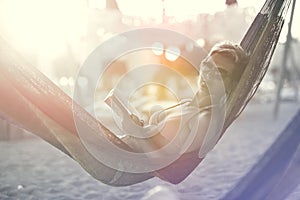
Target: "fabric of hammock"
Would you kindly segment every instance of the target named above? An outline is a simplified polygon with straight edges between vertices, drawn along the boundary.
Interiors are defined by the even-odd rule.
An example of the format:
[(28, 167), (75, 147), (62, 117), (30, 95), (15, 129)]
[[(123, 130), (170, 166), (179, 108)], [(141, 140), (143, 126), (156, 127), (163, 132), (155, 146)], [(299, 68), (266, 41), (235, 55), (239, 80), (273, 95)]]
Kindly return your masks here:
[(281, 133), (274, 143), (270, 147), (259, 161), (254, 166), (236, 185), (230, 192), (223, 197), (224, 200), (240, 199), (247, 200), (267, 199), (274, 200), (278, 199), (279, 200), (284, 199), (297, 187), (300, 182), (299, 180), (300, 170), (300, 110), (298, 112), (288, 125)]
[(266, 0), (266, 1), (242, 40), (240, 44), (243, 49), (251, 55), (251, 58), (243, 74), (237, 87), (228, 100), (229, 102), (227, 110), (227, 115), (225, 125), (225, 130), (242, 111), (255, 93), (265, 74), (269, 66), (271, 59), (279, 38), (284, 22), (285, 17), (290, 4), (292, 0)]
[[(177, 160), (165, 168), (150, 173), (131, 173), (117, 170), (107, 166), (94, 157), (85, 147), (82, 143), (76, 129), (75, 119), (84, 127), (87, 137), (99, 155), (109, 154), (107, 147), (107, 143), (112, 143), (116, 146), (127, 151), (134, 152), (131, 148), (112, 133), (93, 117), (77, 104), (39, 71), (32, 67), (12, 48), (8, 45), (4, 39), (0, 38), (0, 51), (1, 55), (0, 60), (0, 89), (2, 97), (0, 100), (0, 115), (10, 119), (20, 126), (39, 136), (67, 154), (75, 160), (89, 173), (94, 177), (102, 182), (110, 185), (119, 186), (129, 185), (144, 181), (156, 175), (163, 179), (173, 183), (178, 183), (188, 176), (201, 161), (198, 157), (198, 152), (193, 152), (184, 154)], [(226, 129), (240, 113), (254, 94), (267, 69), (278, 39), (283, 23), (285, 14), (289, 4), (290, 0), (267, 0), (262, 9), (253, 23), (241, 44), (241, 46), (251, 54), (251, 58), (236, 89), (228, 99), (229, 103), (227, 110), (226, 123), (222, 133), (224, 133)]]
[[(81, 120), (85, 126), (86, 132), (89, 136), (91, 140), (99, 141), (98, 137), (100, 136), (102, 140), (108, 140), (121, 148), (132, 151), (129, 147), (113, 134), (104, 127), (93, 117), (77, 104), (51, 81), (35, 68), (28, 63), (13, 49), (8, 45), (4, 39), (0, 38), (0, 51), (1, 55), (0, 62), (0, 89), (1, 93), (0, 108), (2, 117), (8, 118), (16, 124), (37, 135), (64, 152), (69, 155), (75, 160), (89, 173), (94, 177), (104, 183), (117, 186), (129, 185), (146, 180), (154, 176), (149, 173), (138, 174), (128, 173), (122, 173), (104, 165), (96, 159), (89, 152), (81, 142), (76, 129), (74, 116)], [(96, 146), (104, 151), (105, 147), (99, 142)], [(118, 178), (115, 177), (118, 173)]]

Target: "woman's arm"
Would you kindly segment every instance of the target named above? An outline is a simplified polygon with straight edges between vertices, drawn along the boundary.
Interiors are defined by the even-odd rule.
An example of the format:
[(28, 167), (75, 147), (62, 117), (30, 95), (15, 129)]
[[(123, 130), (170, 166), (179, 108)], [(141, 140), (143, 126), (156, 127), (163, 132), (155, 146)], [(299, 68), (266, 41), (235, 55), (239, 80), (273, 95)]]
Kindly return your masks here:
[(202, 144), (208, 128), (210, 121), (210, 116), (211, 116), (209, 111), (203, 111), (205, 112), (195, 113), (196, 112), (185, 113), (185, 115), (174, 116), (164, 121), (159, 131), (152, 136), (147, 138), (143, 138), (135, 137), (128, 135), (122, 138), (122, 140), (135, 150), (139, 152), (146, 152), (155, 151), (162, 148), (172, 142), (172, 146), (167, 149), (175, 152), (184, 152), (199, 151)]
[(170, 153), (177, 154), (174, 160), (170, 163), (155, 171), (154, 175), (165, 181), (175, 184), (182, 182), (198, 165), (202, 161), (203, 157), (199, 158), (199, 150), (203, 143), (204, 139), (206, 135), (210, 120), (210, 112), (204, 112), (196, 115), (186, 124), (181, 126), (183, 126), (182, 132), (178, 132), (178, 123), (180, 122), (179, 118), (175, 118), (167, 121), (165, 127), (158, 133), (153, 137), (144, 139), (127, 136), (123, 138), (123, 141), (136, 150), (137, 148), (140, 153), (158, 150), (161, 154), (167, 153), (161, 150), (165, 146), (169, 144), (173, 140), (176, 135), (178, 136), (177, 141), (172, 147), (168, 149)]

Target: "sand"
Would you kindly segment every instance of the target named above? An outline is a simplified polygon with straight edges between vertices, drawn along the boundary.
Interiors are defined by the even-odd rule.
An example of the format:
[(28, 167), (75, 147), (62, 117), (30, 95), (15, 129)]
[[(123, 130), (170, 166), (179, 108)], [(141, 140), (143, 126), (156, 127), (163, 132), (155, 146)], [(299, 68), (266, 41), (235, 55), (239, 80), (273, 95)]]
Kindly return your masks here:
[[(295, 113), (300, 106), (294, 102), (286, 102), (281, 105), (280, 114), (278, 119), (274, 121), (273, 114), (273, 103), (262, 103), (254, 100), (248, 106), (242, 115), (235, 121), (215, 148), (209, 153), (207, 157), (187, 179), (181, 183), (177, 185), (168, 184), (156, 178), (150, 180), (136, 185), (125, 187), (113, 187), (105, 185), (94, 179), (88, 174), (75, 162), (67, 156), (40, 139), (35, 137), (27, 137), (27, 139), (7, 141), (0, 141), (0, 199), (57, 199), (61, 200), (66, 199), (141, 200), (159, 199), (206, 200), (214, 200), (222, 198), (253, 165), (273, 142)], [(293, 193), (289, 195), (288, 200), (296, 200), (300, 199), (300, 186)]]

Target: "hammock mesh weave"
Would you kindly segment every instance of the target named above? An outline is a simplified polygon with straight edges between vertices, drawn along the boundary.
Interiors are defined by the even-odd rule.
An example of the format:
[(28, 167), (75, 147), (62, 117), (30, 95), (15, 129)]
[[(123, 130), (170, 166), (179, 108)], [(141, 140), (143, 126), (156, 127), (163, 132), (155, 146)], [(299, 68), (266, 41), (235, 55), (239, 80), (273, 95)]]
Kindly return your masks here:
[[(16, 124), (39, 136), (67, 154), (75, 160), (88, 172), (94, 177), (104, 183), (116, 186), (121, 186), (134, 184), (148, 179), (154, 176), (156, 173), (131, 173), (119, 171), (111, 168), (105, 165), (95, 158), (85, 147), (81, 142), (77, 132), (74, 115), (85, 128), (85, 132), (91, 139), (91, 143), (95, 142), (95, 146), (97, 146), (99, 154), (105, 154), (107, 150), (102, 144), (100, 140), (108, 140), (120, 148), (132, 151), (130, 147), (109, 131), (99, 122), (76, 103), (40, 72), (24, 60), (4, 39), (0, 37), (0, 90), (1, 94), (0, 103), (0, 116), (10, 120)], [(266, 72), (278, 39), (290, 1), (291, 0), (267, 0), (260, 12), (257, 16), (241, 43), (241, 46), (252, 56), (244, 72), (236, 89), (229, 98), (229, 105), (227, 108), (227, 112), (224, 131), (242, 111), (255, 92)], [(198, 157), (198, 153), (184, 155), (171, 166), (166, 167), (167, 172), (171, 178), (176, 177), (180, 178), (173, 182), (180, 182), (202, 161)], [(177, 173), (186, 170), (181, 177)]]

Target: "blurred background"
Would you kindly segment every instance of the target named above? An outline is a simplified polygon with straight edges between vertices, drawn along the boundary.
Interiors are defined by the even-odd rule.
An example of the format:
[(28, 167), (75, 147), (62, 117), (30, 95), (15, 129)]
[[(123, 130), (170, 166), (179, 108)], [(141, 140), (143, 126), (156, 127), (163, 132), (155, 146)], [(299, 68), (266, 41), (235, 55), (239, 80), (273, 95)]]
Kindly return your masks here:
[[(106, 71), (102, 79), (94, 80), (88, 76), (78, 77), (78, 71), (89, 54), (98, 46), (105, 41), (120, 33), (137, 28), (149, 27), (164, 28), (179, 32), (196, 41), (198, 45), (208, 52), (214, 44), (224, 40), (228, 40), (239, 43), (263, 4), (264, 0), (211, 0), (207, 1), (201, 0), (50, 0), (0, 0), (0, 36), (4, 38), (31, 63), (47, 76), (67, 94), (72, 96), (75, 85), (79, 84), (82, 96), (89, 94), (89, 84), (99, 84), (95, 98), (97, 102), (104, 98), (126, 72), (138, 66), (148, 62), (166, 65), (180, 73), (190, 81), (194, 88), (198, 72), (187, 62), (179, 57), (183, 51), (188, 51), (194, 47), (184, 44), (177, 46), (166, 46), (161, 43), (153, 44), (153, 50), (141, 50), (127, 54), (115, 60)], [(41, 141), (21, 143), (20, 139), (35, 137), (0, 119), (0, 159), (7, 162), (1, 162), (0, 167), (0, 198), (9, 196), (10, 192), (14, 195), (23, 195), (24, 188), (28, 185), (26, 192), (33, 199), (47, 199), (58, 193), (65, 195), (70, 188), (78, 187), (82, 183), (86, 183), (85, 190), (90, 190), (89, 196), (80, 195), (79, 199), (115, 199), (146, 199), (158, 191), (175, 198), (182, 199), (179, 193), (186, 195), (187, 199), (199, 198), (202, 192), (206, 199), (215, 199), (223, 193), (238, 179), (236, 174), (227, 179), (229, 175), (223, 176), (226, 171), (227, 165), (233, 167), (246, 158), (251, 158), (244, 170), (251, 165), (276, 137), (299, 105), (300, 63), (299, 56), (295, 56), (300, 50), (300, 5), (297, 1), (291, 31), (292, 37), (288, 59), (283, 62), (283, 54), (285, 50), (291, 9), (287, 15), (285, 24), (269, 69), (249, 107), (241, 117), (239, 124), (235, 123), (231, 129), (232, 135), (224, 138), (219, 146), (205, 162), (208, 167), (195, 172), (190, 179), (180, 186), (171, 186), (167, 184), (155, 187), (161, 183), (157, 180), (129, 188), (139, 193), (136, 197), (130, 192), (128, 188), (117, 190), (96, 182), (65, 157), (49, 147)], [(158, 86), (144, 88), (139, 95), (159, 94), (157, 98), (174, 98), (163, 88)], [(174, 77), (169, 77), (165, 84), (175, 85), (176, 93), (180, 93), (184, 96), (185, 91), (180, 81)], [(219, 178), (222, 183), (214, 187), (210, 177), (206, 180), (201, 170), (210, 173), (219, 174)], [(48, 184), (45, 178), (54, 175), (50, 171), (57, 167), (70, 168), (70, 173), (58, 170), (55, 180), (49, 179)], [(260, 144), (259, 151), (244, 157), (243, 153), (250, 151), (253, 143)], [(40, 153), (46, 157), (37, 169), (34, 165), (39, 162), (40, 156), (34, 154), (39, 149), (43, 149)], [(274, 116), (278, 115), (279, 105), (282, 113), (278, 117), (279, 122), (274, 127)], [(164, 79), (165, 76), (159, 73), (153, 73), (153, 79)], [(78, 173), (68, 180), (62, 180), (59, 173), (63, 176)], [(236, 153), (236, 160), (229, 163), (233, 148)], [(59, 158), (61, 160), (54, 164), (52, 169), (46, 165)], [(21, 173), (22, 169), (29, 170), (30, 178)], [(24, 169), (14, 158), (27, 163)], [(201, 179), (205, 181), (196, 186), (192, 184)], [(242, 168), (241, 164), (237, 175), (242, 176)], [(258, 123), (254, 120), (265, 120), (265, 123)], [(279, 85), (280, 79), (284, 79), (282, 87)], [(223, 166), (222, 170), (216, 168), (217, 164)], [(283, 74), (282, 70), (284, 62), (286, 69)], [(12, 170), (5, 170), (13, 165)], [(235, 141), (234, 145), (228, 141)], [(239, 132), (244, 132), (241, 137)], [(77, 194), (83, 193), (77, 190)], [(44, 178), (38, 179), (39, 175)], [(56, 181), (59, 188), (55, 186)], [(43, 196), (42, 192), (48, 195)], [(103, 188), (97, 191), (99, 187)]]

